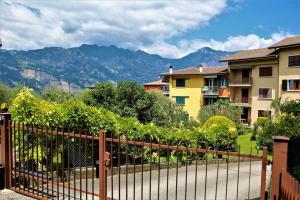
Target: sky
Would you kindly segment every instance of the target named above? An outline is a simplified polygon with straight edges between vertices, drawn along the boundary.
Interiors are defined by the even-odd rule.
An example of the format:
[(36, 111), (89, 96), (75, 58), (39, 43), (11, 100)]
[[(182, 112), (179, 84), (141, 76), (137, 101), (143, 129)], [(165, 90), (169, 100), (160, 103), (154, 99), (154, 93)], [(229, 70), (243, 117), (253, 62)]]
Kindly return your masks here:
[(63, 0), (59, 1), (45, 0), (0, 0), (0, 35), (4, 49), (28, 50), (54, 46), (67, 48), (79, 46), (83, 44), (112, 45), (133, 50), (141, 50), (171, 58), (178, 58), (194, 52), (203, 47), (210, 47), (217, 50), (233, 51), (266, 47), (287, 37), (300, 34), (300, 0), (112, 0), (108, 1), (100, 0)]

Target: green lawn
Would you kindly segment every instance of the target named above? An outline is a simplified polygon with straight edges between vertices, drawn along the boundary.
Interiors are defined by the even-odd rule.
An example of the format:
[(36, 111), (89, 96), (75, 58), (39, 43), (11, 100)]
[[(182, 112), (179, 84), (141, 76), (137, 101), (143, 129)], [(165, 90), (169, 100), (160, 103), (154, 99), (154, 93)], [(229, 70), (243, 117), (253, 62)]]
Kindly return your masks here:
[[(252, 133), (248, 133), (244, 135), (240, 135), (237, 140), (237, 143), (240, 147), (240, 153), (246, 154), (250, 154), (252, 148), (252, 154), (255, 155), (262, 155), (262, 151), (257, 149), (256, 141), (255, 140), (251, 140), (251, 137)], [(272, 159), (272, 154), (270, 153), (268, 153), (268, 159)]]

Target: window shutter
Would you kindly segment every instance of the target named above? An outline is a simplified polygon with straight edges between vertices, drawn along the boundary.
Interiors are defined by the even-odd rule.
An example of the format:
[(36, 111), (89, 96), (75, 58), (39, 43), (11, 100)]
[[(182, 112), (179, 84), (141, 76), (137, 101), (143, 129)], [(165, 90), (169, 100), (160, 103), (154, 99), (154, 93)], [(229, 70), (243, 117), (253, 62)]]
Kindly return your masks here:
[(287, 91), (287, 80), (282, 80), (282, 89), (283, 91)]
[(293, 59), (294, 57), (293, 56), (289, 56), (288, 65), (289, 66), (293, 66)]
[(300, 66), (300, 56), (295, 56), (294, 65), (295, 66)]

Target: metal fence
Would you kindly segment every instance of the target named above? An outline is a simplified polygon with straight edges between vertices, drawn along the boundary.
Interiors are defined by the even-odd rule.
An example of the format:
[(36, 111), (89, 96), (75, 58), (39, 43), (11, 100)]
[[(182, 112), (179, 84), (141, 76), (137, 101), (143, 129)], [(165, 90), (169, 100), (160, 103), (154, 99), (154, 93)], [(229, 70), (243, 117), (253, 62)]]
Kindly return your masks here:
[(148, 138), (138, 141), (133, 140), (126, 134), (106, 133), (102, 131), (88, 131), (53, 128), (28, 125), (11, 121), (6, 118), (1, 128), (1, 154), (4, 150), (6, 167), (5, 174), (6, 187), (23, 194), (38, 199), (132, 199), (137, 200), (164, 199), (168, 200), (191, 199), (242, 199), (265, 198), (267, 151), (265, 147), (262, 155), (243, 154), (238, 152), (231, 152), (226, 150), (190, 147), (179, 144), (174, 145), (174, 141), (167, 141), (161, 144), (158, 139), (154, 140)]

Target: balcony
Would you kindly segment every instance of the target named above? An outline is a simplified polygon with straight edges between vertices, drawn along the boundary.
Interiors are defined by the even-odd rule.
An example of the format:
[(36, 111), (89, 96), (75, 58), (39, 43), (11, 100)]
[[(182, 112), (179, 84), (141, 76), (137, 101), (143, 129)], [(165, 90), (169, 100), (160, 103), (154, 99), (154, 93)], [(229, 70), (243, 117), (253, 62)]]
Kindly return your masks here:
[(240, 119), (241, 124), (247, 127), (251, 126), (251, 119)]
[(206, 97), (213, 96), (218, 96), (219, 94), (219, 90), (218, 92), (219, 87), (217, 86), (204, 86), (203, 90), (204, 94), (204, 96), (208, 96)]
[(251, 98), (247, 97), (242, 97), (240, 98), (233, 98), (231, 101), (232, 104), (236, 106), (249, 107), (251, 107)]
[(242, 78), (230, 79), (229, 82), (229, 86), (232, 87), (251, 87), (252, 85), (252, 77), (248, 77), (250, 78)]

